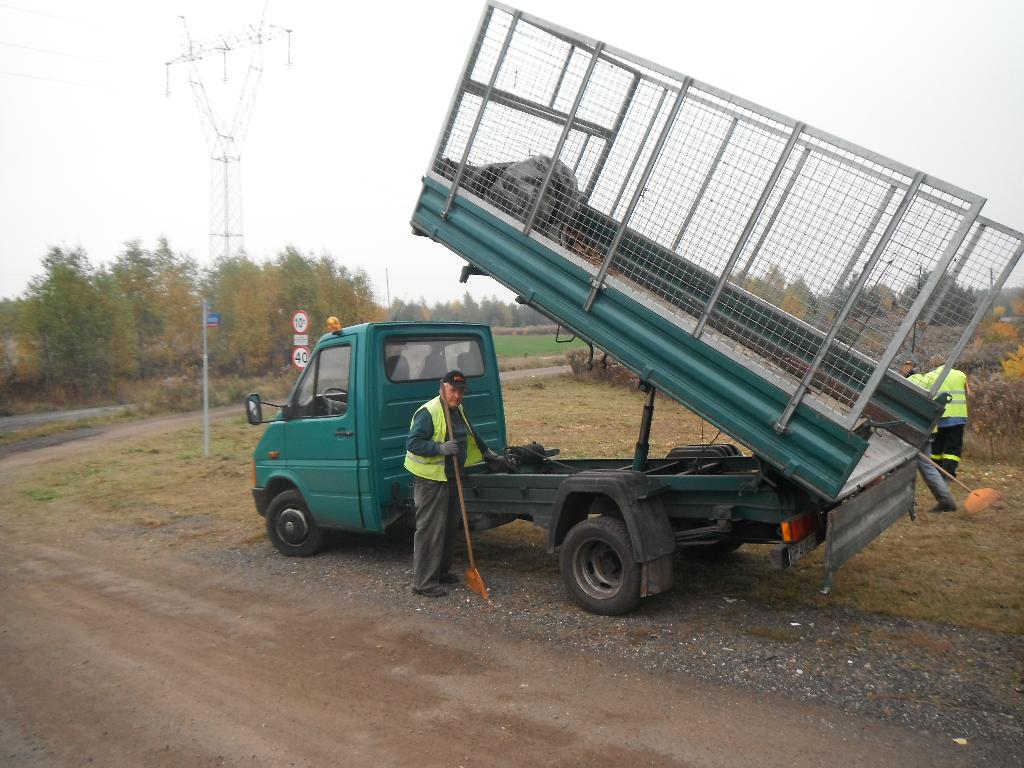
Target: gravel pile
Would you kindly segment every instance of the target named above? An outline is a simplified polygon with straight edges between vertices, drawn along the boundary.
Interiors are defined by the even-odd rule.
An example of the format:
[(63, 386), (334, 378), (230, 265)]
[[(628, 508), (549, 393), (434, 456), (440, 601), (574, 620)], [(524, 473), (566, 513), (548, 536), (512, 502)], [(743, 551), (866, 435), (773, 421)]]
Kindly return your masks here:
[(777, 609), (714, 592), (693, 595), (678, 587), (667, 595), (643, 601), (637, 612), (621, 618), (590, 615), (570, 602), (563, 589), (554, 556), (543, 567), (517, 568), (511, 563), (477, 557), (492, 597), (488, 605), (461, 585), (439, 600), (410, 594), (412, 537), (349, 536), (331, 539), (325, 551), (312, 559), (290, 559), (277, 554), (268, 543), (195, 553), (214, 566), (246, 570), (246, 577), (341, 593), (382, 610), (414, 612), (485, 638), (491, 632), (627, 664), (649, 673), (676, 674), (812, 702), (906, 726), (922, 733), (968, 740), (975, 765), (1019, 767), (1024, 750), (1024, 638), (876, 616), (842, 608)]

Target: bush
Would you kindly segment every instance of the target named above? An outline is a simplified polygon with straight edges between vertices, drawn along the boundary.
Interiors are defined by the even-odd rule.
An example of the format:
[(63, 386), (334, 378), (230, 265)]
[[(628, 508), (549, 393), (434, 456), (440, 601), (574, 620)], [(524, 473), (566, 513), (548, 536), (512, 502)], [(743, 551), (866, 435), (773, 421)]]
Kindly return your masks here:
[(998, 374), (971, 376), (970, 385), (968, 435), (985, 443), (993, 460), (999, 455), (1005, 456), (1016, 452), (1022, 442), (1021, 435), (1021, 426), (1024, 422), (1024, 379), (1010, 379)]
[(594, 351), (594, 360), (590, 362), (590, 349), (575, 349), (568, 353), (567, 357), (574, 376), (587, 379), (620, 385), (635, 387), (638, 382), (638, 377), (628, 369), (598, 350)]

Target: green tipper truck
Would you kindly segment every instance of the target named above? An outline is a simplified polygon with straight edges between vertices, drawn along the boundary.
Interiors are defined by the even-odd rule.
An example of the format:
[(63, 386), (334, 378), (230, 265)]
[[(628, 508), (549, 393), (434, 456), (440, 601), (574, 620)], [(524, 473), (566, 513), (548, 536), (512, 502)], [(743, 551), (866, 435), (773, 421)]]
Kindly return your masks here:
[[(943, 407), (933, 397), (1024, 251), (1024, 234), (980, 216), (984, 198), (774, 111), (499, 3), (487, 3), (411, 217), (413, 233), (438, 241), (467, 261), (462, 277), (487, 274), (529, 305), (633, 371), (647, 397), (632, 458), (552, 461), (553, 452), (538, 445), (509, 448), (521, 465), (515, 474), (469, 473), (465, 483), (472, 528), (484, 528), (523, 518), (545, 529), (570, 595), (589, 611), (622, 614), (673, 584), (672, 558), (680, 550), (721, 556), (746, 543), (768, 544), (780, 568), (825, 543), (825, 588), (839, 567), (913, 507), (916, 458)], [(326, 529), (380, 532), (413, 514), (410, 478), (402, 469), (405, 437), (414, 408), (437, 393), (438, 379), (451, 367), (468, 375), (467, 412), (492, 448), (506, 445), (501, 393), (490, 333), (481, 325), (375, 322), (323, 335), (279, 418), (269, 424), (255, 452), (255, 499), (275, 546), (289, 555), (312, 555)], [(747, 448), (749, 456), (730, 445), (681, 446), (662, 459), (648, 456), (648, 438), (657, 392), (683, 404)], [(897, 375), (893, 363), (910, 352), (945, 356), (944, 372), (927, 392)], [(260, 397), (251, 395), (249, 420), (262, 421)]]
[[(680, 446), (666, 458), (646, 459), (646, 445), (653, 409), (653, 389), (644, 411), (636, 457), (552, 461), (553, 451), (536, 446), (511, 449), (521, 466), (518, 473), (489, 474), (482, 466), (470, 470), (464, 479), (468, 516), (475, 531), (524, 518), (548, 530), (549, 549), (562, 548), (562, 571), (571, 594), (587, 609), (604, 614), (631, 610), (643, 596), (662, 592), (672, 585), (672, 558), (678, 547), (700, 548), (705, 554), (724, 554), (747, 542), (778, 542), (778, 563), (786, 565), (819, 544), (820, 502), (755, 458), (744, 456), (731, 445)], [(406, 524), (413, 513), (411, 477), (403, 468), (406, 438), (414, 409), (437, 393), (439, 378), (450, 368), (460, 368), (469, 379), (465, 405), (476, 429), (492, 447), (507, 445), (502, 396), (492, 338), (486, 326), (455, 323), (367, 323), (323, 335), (278, 419), (269, 422), (254, 454), (254, 497), (272, 542), (283, 554), (310, 556), (321, 546), (324, 529), (382, 533), (393, 524)], [(906, 510), (912, 486), (903, 475), (888, 481), (900, 487), (901, 512)], [(249, 396), (249, 421), (262, 422), (260, 396)]]

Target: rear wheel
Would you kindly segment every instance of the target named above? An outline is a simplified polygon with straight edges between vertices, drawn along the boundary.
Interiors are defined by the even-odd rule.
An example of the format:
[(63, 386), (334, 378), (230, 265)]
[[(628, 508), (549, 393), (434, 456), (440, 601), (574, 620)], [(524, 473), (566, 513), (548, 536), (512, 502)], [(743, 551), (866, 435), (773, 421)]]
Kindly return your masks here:
[(561, 547), (560, 566), (563, 579), (572, 598), (587, 611), (605, 615), (617, 615), (632, 611), (640, 601), (640, 564), (635, 562), (627, 528), (621, 520), (606, 516), (587, 518), (569, 530)]
[(301, 494), (293, 489), (276, 495), (268, 506), (266, 517), (266, 524), (268, 535), (275, 548), (283, 554), (296, 557), (306, 557), (315, 554), (323, 543), (323, 532), (312, 518)]

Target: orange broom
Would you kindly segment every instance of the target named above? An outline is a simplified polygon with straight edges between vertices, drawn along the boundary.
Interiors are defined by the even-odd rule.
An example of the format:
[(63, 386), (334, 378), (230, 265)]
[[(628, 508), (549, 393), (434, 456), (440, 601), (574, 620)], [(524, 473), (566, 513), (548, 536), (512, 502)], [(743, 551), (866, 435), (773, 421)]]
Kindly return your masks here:
[(948, 478), (952, 480), (968, 492), (964, 505), (967, 511), (973, 514), (984, 510), (1002, 499), (1002, 494), (993, 488), (981, 488), (973, 490), (921, 451), (919, 456), (929, 462)]

